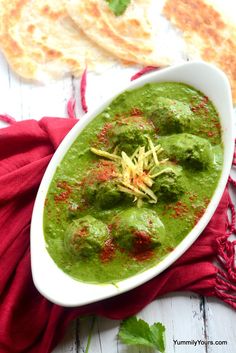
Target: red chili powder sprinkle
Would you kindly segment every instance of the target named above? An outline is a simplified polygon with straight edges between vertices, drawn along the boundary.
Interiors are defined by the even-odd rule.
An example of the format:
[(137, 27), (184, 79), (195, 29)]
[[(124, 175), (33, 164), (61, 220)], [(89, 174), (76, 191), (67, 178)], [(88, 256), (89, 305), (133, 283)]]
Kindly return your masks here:
[(73, 240), (77, 240), (75, 239), (79, 238), (88, 236), (88, 228), (89, 227), (85, 226), (84, 227), (76, 231), (73, 236)]
[(60, 181), (57, 183), (57, 187), (65, 190), (70, 191), (72, 190), (71, 186), (66, 182), (68, 181)]
[(112, 124), (110, 123), (105, 123), (102, 129), (97, 136), (98, 140), (102, 143), (106, 144), (107, 145), (109, 144), (109, 140), (107, 135), (109, 130), (112, 128)]
[(7, 114), (0, 114), (0, 120), (9, 124), (13, 124), (16, 123), (16, 122), (15, 118), (14, 118)]
[(178, 218), (187, 214), (188, 212), (188, 206), (184, 203), (180, 201), (178, 201), (173, 208), (173, 210), (176, 212), (171, 216), (174, 218)]
[(154, 251), (152, 250), (147, 250), (145, 251), (144, 251), (134, 255), (134, 259), (138, 261), (144, 261), (149, 259), (153, 257), (154, 255)]
[(190, 193), (189, 199), (190, 201), (194, 201), (197, 199), (198, 195), (195, 193)]
[(54, 200), (57, 202), (58, 201), (65, 201), (67, 200), (69, 196), (69, 192), (67, 191), (65, 191), (59, 194), (54, 196)]
[(71, 97), (67, 104), (67, 111), (69, 118), (74, 119), (76, 119), (75, 107), (76, 101), (74, 97)]
[(139, 108), (133, 107), (130, 112), (131, 116), (142, 116), (143, 114), (143, 113)]
[(199, 103), (196, 105), (191, 107), (191, 110), (194, 112), (196, 112), (201, 109), (207, 109), (207, 104), (209, 100), (210, 99), (206, 96), (203, 96), (200, 102), (201, 103)]
[(196, 225), (201, 218), (205, 212), (205, 208), (201, 208), (203, 209), (199, 209), (195, 212), (194, 217), (194, 225)]
[(72, 191), (72, 189), (68, 184), (66, 181), (61, 181), (57, 183), (57, 187), (62, 189), (64, 190), (66, 191), (64, 191), (59, 194), (54, 196), (54, 200), (57, 201), (66, 201), (69, 197)]
[(171, 246), (170, 246), (166, 248), (166, 250), (168, 253), (173, 251), (175, 248)]
[(86, 101), (86, 96), (87, 80), (87, 68), (86, 68), (83, 73), (81, 79), (80, 87), (81, 103), (82, 108), (85, 113), (87, 113), (88, 109)]
[(146, 66), (131, 77), (131, 81), (135, 80), (147, 73), (152, 71), (160, 69), (158, 68), (160, 67), (150, 66)]
[(96, 180), (101, 181), (106, 181), (111, 179), (115, 177), (116, 175), (116, 167), (113, 162), (107, 161), (103, 161), (99, 162), (99, 164), (100, 169), (97, 172), (96, 176)]
[(134, 245), (134, 254), (136, 254), (144, 251), (149, 249), (150, 248), (151, 240), (149, 234), (148, 235), (146, 231), (141, 231), (135, 230), (137, 231), (134, 231), (135, 240)]
[(108, 224), (108, 229), (110, 234), (111, 233), (113, 229), (113, 224)]
[(217, 128), (216, 129), (220, 130), (221, 128), (221, 126), (219, 122), (217, 122), (213, 125)]
[(105, 244), (102, 250), (100, 257), (102, 262), (107, 262), (111, 260), (114, 256), (116, 248), (115, 249), (115, 245), (112, 240), (113, 239), (108, 239), (105, 243)]

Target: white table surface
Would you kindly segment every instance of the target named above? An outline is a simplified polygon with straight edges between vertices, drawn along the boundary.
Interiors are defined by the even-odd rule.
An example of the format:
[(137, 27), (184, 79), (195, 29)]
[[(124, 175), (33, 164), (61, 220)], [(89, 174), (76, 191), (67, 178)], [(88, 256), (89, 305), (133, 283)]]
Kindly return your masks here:
[[(166, 353), (172, 353), (176, 352), (183, 353), (236, 353), (236, 312), (228, 306), (216, 299), (201, 297), (192, 293), (172, 293), (156, 300), (137, 315), (150, 323), (161, 321), (166, 327)], [(0, 54), (0, 114), (7, 113), (18, 120), (31, 119), (38, 119), (44, 116), (51, 116), (66, 117), (66, 104), (70, 97), (74, 94), (77, 100), (77, 117), (82, 115), (79, 102), (79, 90), (80, 80), (71, 77), (44, 85), (27, 83), (15, 76), (9, 68), (4, 58)], [(120, 322), (97, 317), (94, 328), (89, 353), (152, 353), (151, 349), (128, 347), (118, 343), (117, 336)], [(102, 99), (128, 82), (134, 70), (130, 69), (116, 70), (112, 69), (102, 75), (88, 75), (88, 107), (95, 107)], [(85, 351), (87, 339), (91, 324), (91, 317), (72, 322), (64, 338), (53, 353), (81, 353)], [(199, 340), (198, 345), (188, 345), (174, 344), (174, 340), (183, 341)], [(226, 341), (228, 344), (216, 345), (209, 345), (206, 341)], [(2, 122), (0, 126), (6, 126)]]

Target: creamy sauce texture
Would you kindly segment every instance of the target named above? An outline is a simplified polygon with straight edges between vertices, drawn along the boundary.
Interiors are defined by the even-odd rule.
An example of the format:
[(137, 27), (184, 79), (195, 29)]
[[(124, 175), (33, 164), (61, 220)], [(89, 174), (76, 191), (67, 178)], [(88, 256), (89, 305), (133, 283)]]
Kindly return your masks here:
[[(219, 117), (213, 105), (208, 98), (194, 88), (181, 83), (164, 82), (148, 84), (140, 88), (122, 93), (101, 113), (87, 126), (75, 141), (58, 167), (49, 188), (45, 204), (44, 219), (44, 232), (48, 252), (59, 267), (75, 279), (92, 283), (113, 283), (143, 271), (157, 264), (183, 240), (202, 216), (215, 190), (221, 173), (223, 153)], [(146, 144), (145, 151), (151, 148), (146, 135), (150, 136), (153, 145), (163, 150), (158, 156), (164, 165), (152, 170), (152, 175), (159, 174), (150, 188), (157, 197), (156, 203), (151, 197), (141, 198), (139, 206), (135, 195), (124, 193), (121, 186), (117, 187), (116, 175), (120, 174), (122, 169), (114, 160), (92, 153), (91, 148), (101, 151), (114, 152), (120, 157), (123, 149), (130, 158), (137, 148)], [(103, 184), (109, 180), (109, 198)]]

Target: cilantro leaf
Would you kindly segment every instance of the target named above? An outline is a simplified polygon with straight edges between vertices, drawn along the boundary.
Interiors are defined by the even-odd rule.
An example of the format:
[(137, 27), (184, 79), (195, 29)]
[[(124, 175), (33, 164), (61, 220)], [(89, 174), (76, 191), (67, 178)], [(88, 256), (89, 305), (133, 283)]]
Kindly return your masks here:
[(150, 328), (152, 334), (153, 342), (155, 346), (160, 352), (164, 353), (165, 349), (165, 345), (164, 336), (165, 329), (164, 325), (162, 325), (159, 321), (158, 323), (154, 323)]
[(164, 338), (165, 327), (160, 323), (155, 323), (149, 327), (148, 323), (141, 319), (138, 320), (135, 316), (122, 321), (118, 335), (119, 339), (124, 343), (130, 345), (142, 345), (158, 349), (160, 352), (164, 353), (165, 349), (165, 345)]
[(109, 7), (116, 16), (119, 16), (123, 14), (128, 6), (130, 4), (131, 0), (105, 0), (108, 4)]

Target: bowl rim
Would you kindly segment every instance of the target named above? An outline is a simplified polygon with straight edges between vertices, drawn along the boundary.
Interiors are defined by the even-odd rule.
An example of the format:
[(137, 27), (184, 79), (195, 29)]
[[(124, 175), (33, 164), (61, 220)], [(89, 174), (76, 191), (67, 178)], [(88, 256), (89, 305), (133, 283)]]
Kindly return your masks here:
[[(234, 149), (234, 138), (233, 107), (230, 86), (227, 77), (221, 70), (210, 64), (200, 61), (196, 61), (174, 66), (150, 73), (126, 85), (101, 103), (98, 107), (88, 113), (79, 121), (75, 125), (65, 137), (54, 154), (47, 168), (40, 184), (36, 198), (32, 215), (30, 235), (31, 259), (31, 263), (33, 282), (40, 293), (52, 302), (65, 306), (78, 306), (87, 304), (114, 296), (130, 290), (146, 282), (161, 273), (178, 259), (193, 243), (201, 233), (212, 217), (223, 194), (228, 178), (230, 172)], [(165, 258), (151, 268), (126, 279), (116, 282), (116, 285), (112, 284), (94, 284), (78, 281), (69, 276), (58, 267), (50, 256), (46, 248), (47, 245), (44, 237), (43, 226), (43, 218), (44, 204), (48, 189), (57, 167), (75, 140), (88, 124), (101, 112), (108, 106), (113, 99), (123, 92), (128, 90), (132, 90), (151, 82), (171, 82), (165, 79), (166, 76), (186, 70), (188, 72), (198, 70), (202, 70), (217, 76), (222, 82), (222, 90), (225, 102), (224, 105), (227, 109), (228, 113), (228, 122), (229, 128), (227, 132), (227, 155), (224, 147), (224, 163), (219, 181), (211, 200), (204, 214), (195, 226), (177, 246), (174, 250), (164, 257)], [(71, 293), (70, 289), (74, 289), (78, 295)], [(80, 293), (86, 296), (82, 298), (78, 297)], [(217, 106), (216, 102), (210, 98), (214, 105)], [(223, 119), (220, 113), (221, 127)], [(47, 269), (47, 276), (43, 275)], [(189, 84), (198, 89), (194, 84)], [(61, 289), (63, 293), (57, 293)], [(187, 79), (191, 81), (191, 76)], [(181, 82), (186, 83), (186, 79)], [(200, 89), (204, 94), (204, 90)], [(42, 246), (44, 243), (44, 251)], [(94, 293), (89, 294), (90, 291)]]

